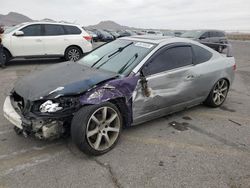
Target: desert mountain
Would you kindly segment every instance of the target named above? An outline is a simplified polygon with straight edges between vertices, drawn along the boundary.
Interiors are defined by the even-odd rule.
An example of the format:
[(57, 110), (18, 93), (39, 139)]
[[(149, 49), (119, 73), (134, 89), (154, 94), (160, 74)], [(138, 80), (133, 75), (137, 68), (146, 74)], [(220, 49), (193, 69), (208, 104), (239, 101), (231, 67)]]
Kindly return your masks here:
[(4, 15), (0, 14), (0, 25), (11, 26), (21, 23), (25, 22), (29, 22), (33, 20), (32, 19), (24, 15), (14, 12), (11, 12), (6, 15)]
[(127, 26), (123, 26), (113, 21), (101, 21), (101, 22), (95, 25), (86, 26), (88, 27), (86, 28), (95, 29), (101, 29), (116, 30), (120, 30), (131, 29), (131, 28)]

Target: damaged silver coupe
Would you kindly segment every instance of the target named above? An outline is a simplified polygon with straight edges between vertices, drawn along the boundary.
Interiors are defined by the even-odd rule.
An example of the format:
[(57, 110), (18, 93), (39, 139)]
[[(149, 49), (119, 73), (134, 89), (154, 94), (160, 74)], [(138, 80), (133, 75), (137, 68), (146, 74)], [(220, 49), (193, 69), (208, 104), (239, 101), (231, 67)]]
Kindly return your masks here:
[(36, 72), (18, 81), (4, 103), (4, 115), (15, 127), (15, 131), (26, 136), (32, 135), (40, 139), (51, 139), (70, 134), (75, 144), (84, 152), (91, 155), (99, 155), (107, 152), (113, 148), (118, 141), (122, 128), (138, 124), (203, 103), (212, 107), (218, 107), (225, 101), (229, 88), (233, 81), (235, 68), (235, 59), (230, 55), (223, 55), (197, 42), (188, 39), (169, 37), (136, 36), (122, 38), (101, 46), (90, 53), (77, 62), (67, 62), (52, 66), (40, 72)]

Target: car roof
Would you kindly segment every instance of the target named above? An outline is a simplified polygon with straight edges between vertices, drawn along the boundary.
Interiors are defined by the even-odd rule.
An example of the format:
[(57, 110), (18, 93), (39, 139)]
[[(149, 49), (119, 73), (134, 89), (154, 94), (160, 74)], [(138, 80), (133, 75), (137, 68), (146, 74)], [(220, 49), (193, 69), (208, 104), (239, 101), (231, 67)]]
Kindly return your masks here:
[(61, 22), (55, 22), (41, 21), (35, 21), (33, 22), (24, 22), (23, 25), (39, 24), (48, 24), (63, 25), (73, 26), (82, 27), (80, 25), (67, 23)]
[(120, 38), (120, 39), (127, 40), (131, 40), (140, 42), (144, 42), (156, 44), (164, 43), (165, 44), (178, 42), (193, 43), (197, 43), (192, 40), (186, 38), (182, 38), (171, 36), (161, 36), (151, 35), (153, 36), (149, 35), (139, 35), (137, 36), (133, 36)]

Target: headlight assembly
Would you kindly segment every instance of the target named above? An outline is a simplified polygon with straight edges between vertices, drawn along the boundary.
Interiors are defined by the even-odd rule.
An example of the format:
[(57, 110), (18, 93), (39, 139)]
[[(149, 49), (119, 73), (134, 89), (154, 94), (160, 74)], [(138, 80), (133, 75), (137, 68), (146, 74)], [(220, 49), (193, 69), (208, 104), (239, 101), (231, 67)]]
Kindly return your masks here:
[(46, 101), (36, 101), (33, 106), (32, 111), (35, 113), (42, 113), (46, 114), (51, 113), (51, 114), (56, 113), (70, 113), (74, 112), (79, 109), (80, 105), (80, 102), (78, 97), (60, 97), (60, 98), (53, 100), (55, 99), (51, 99)]
[(49, 112), (50, 113), (56, 112), (63, 109), (63, 107), (59, 106), (61, 104), (57, 103), (52, 102), (54, 101), (49, 100), (47, 101), (42, 104), (41, 104), (39, 108), (40, 112), (45, 113)]

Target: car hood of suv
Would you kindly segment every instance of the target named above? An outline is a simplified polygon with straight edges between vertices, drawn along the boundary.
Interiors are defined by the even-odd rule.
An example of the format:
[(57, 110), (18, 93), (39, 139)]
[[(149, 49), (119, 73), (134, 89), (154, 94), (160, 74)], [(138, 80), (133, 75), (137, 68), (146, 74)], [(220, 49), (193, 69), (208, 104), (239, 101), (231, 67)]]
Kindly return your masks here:
[(99, 83), (109, 80), (118, 76), (116, 73), (111, 72), (103, 70), (91, 68), (78, 63), (70, 62), (67, 62), (52, 66), (42, 71), (33, 73), (17, 81), (14, 87), (14, 91), (18, 94), (24, 98), (28, 100), (33, 101), (41, 99), (51, 99), (56, 98), (62, 96), (77, 95), (82, 93), (88, 90), (93, 87)]

